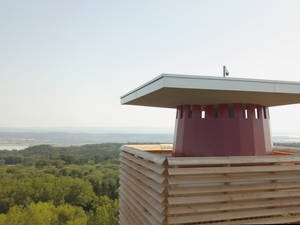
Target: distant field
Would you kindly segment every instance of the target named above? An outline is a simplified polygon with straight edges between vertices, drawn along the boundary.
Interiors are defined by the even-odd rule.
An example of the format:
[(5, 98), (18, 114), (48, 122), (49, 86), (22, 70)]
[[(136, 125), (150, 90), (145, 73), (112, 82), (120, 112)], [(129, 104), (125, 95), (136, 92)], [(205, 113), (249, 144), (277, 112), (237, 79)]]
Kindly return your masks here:
[[(84, 130), (43, 130), (39, 129), (25, 130), (18, 129), (12, 130), (6, 130), (2, 128), (0, 131), (0, 150), (20, 150), (32, 146), (44, 144), (56, 146), (70, 146), (72, 145), (77, 146), (87, 144), (116, 143), (173, 143), (173, 133), (166, 130), (153, 130), (149, 129), (139, 130), (89, 130), (85, 132)], [(286, 134), (282, 135), (274, 135), (272, 139), (275, 145), (279, 144), (283, 145), (299, 147), (300, 139), (300, 135), (295, 135)]]
[(23, 149), (27, 147), (32, 146), (43, 144), (58, 146), (65, 146), (90, 144), (111, 143), (171, 143), (173, 139), (173, 135), (166, 133), (159, 133), (155, 134), (151, 133), (87, 133), (60, 132), (0, 132), (0, 150), (18, 150)]

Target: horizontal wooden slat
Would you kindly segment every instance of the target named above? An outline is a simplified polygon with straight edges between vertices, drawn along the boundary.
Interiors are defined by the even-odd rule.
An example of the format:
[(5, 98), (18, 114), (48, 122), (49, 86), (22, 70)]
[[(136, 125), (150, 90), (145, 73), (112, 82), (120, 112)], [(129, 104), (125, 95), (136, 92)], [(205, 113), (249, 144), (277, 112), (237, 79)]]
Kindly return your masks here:
[(152, 215), (157, 218), (157, 220), (161, 222), (163, 220), (162, 215), (164, 211), (161, 211), (157, 209), (153, 206), (141, 196), (142, 195), (135, 191), (133, 191), (132, 187), (128, 186), (123, 183), (123, 184), (120, 188), (120, 190), (123, 190), (125, 194), (126, 194), (140, 203), (146, 208), (147, 208), (151, 215)]
[[(266, 218), (259, 218), (243, 220), (234, 220), (236, 221), (231, 220), (230, 222), (226, 221), (227, 222), (208, 223), (201, 223), (201, 224), (202, 225), (240, 225), (245, 224), (243, 225), (250, 224), (279, 224), (292, 223), (294, 222), (299, 223), (300, 221), (300, 216), (290, 215), (287, 215), (283, 216), (274, 216)], [(196, 224), (196, 225), (200, 225), (200, 224)]]
[(169, 205), (188, 204), (210, 203), (218, 202), (233, 201), (246, 200), (261, 199), (274, 198), (295, 197), (300, 197), (300, 191), (279, 191), (273, 190), (275, 191), (270, 191), (252, 192), (248, 193), (226, 194), (228, 193), (222, 194), (218, 194), (198, 196), (194, 196), (174, 197), (169, 197), (168, 200)]
[(153, 162), (157, 164), (162, 165), (166, 160), (166, 156), (161, 155), (157, 155), (149, 153), (142, 151), (136, 150), (132, 148), (126, 146), (122, 146), (121, 149), (121, 150), (132, 154), (140, 157)]
[(231, 192), (248, 191), (259, 190), (278, 189), (276, 190), (285, 189), (298, 189), (300, 192), (300, 182), (293, 182), (289, 183), (271, 183), (257, 184), (235, 185), (230, 185), (224, 186), (226, 185), (218, 186), (194, 187), (187, 186), (189, 187), (179, 187), (177, 186), (173, 187), (171, 186), (168, 191), (170, 196), (171, 195), (185, 195), (209, 193), (224, 192)]
[(160, 223), (164, 220), (164, 216), (160, 213), (154, 208), (150, 205), (138, 195), (129, 190), (128, 187), (124, 186), (120, 187), (120, 193), (121, 193), (126, 196), (139, 203), (140, 205), (140, 207), (144, 208), (145, 211), (146, 209), (151, 216), (155, 220), (159, 223)]
[[(140, 214), (137, 209), (136, 209), (134, 205), (128, 204), (129, 202), (126, 201), (125, 198), (121, 197), (120, 200), (119, 206), (122, 213), (123, 211), (126, 216), (126, 218), (131, 218), (131, 216), (129, 215), (133, 215), (133, 218), (130, 220), (133, 220), (135, 224), (136, 223), (143, 225), (152, 225), (143, 217), (145, 216), (141, 215)], [(130, 211), (130, 214), (127, 214), (129, 213)]]
[[(128, 208), (128, 212), (130, 212), (133, 216), (134, 214), (134, 218), (138, 218), (138, 222), (143, 225), (153, 225), (148, 220), (143, 213), (140, 208), (139, 208), (134, 204), (132, 204), (131, 200), (127, 200), (129, 199), (123, 196), (119, 199), (122, 199), (124, 203), (125, 201)], [(124, 207), (125, 206), (121, 204), (120, 207)]]
[[(120, 211), (125, 217), (129, 223), (129, 225), (135, 224), (138, 225), (149, 225), (149, 223), (145, 220), (143, 220), (143, 216), (141, 216), (137, 213), (139, 212), (133, 208), (133, 206), (126, 204), (124, 199), (120, 198), (120, 204), (119, 202)], [(120, 224), (122, 224), (121, 222)]]
[(136, 222), (136, 217), (134, 220), (132, 216), (129, 215), (133, 215), (129, 213), (131, 212), (125, 211), (120, 208), (119, 219), (120, 217), (120, 224), (125, 225), (140, 225), (141, 223), (137, 221)]
[(172, 144), (136, 144), (132, 145), (130, 144), (126, 144), (126, 147), (132, 148), (137, 150), (142, 151), (149, 152), (153, 154), (169, 154), (173, 152)]
[(133, 225), (138, 225), (135, 223), (130, 223), (126, 217), (125, 217), (124, 213), (121, 212), (121, 210), (119, 210), (119, 223), (123, 225), (128, 225), (132, 224)]
[(161, 193), (165, 190), (166, 186), (163, 184), (159, 184), (152, 180), (146, 177), (146, 176), (142, 174), (137, 172), (137, 171), (132, 169), (124, 164), (122, 164), (121, 163), (120, 168), (125, 171), (132, 176), (139, 180), (146, 185), (150, 186), (152, 189), (159, 193)]
[(213, 174), (236, 173), (240, 173), (261, 172), (269, 172), (290, 171), (299, 171), (300, 169), (300, 165), (292, 165), (288, 166), (250, 166), (230, 167), (210, 167), (188, 168), (169, 168), (168, 171), (169, 175), (194, 175)]
[[(120, 225), (163, 225), (174, 224), (178, 225), (199, 224), (228, 224), (281, 223), (296, 222), (300, 221), (300, 216), (280, 216), (300, 213), (300, 155), (268, 156), (244, 156), (222, 157), (174, 157), (146, 152), (137, 150), (132, 147), (125, 148), (121, 153), (120, 178)], [(169, 223), (163, 223), (167, 215)]]
[(137, 210), (139, 212), (140, 216), (143, 216), (144, 218), (149, 224), (154, 225), (161, 225), (161, 223), (157, 222), (153, 217), (148, 211), (144, 210), (142, 205), (134, 199), (133, 199), (128, 196), (123, 194), (122, 197), (126, 201), (130, 203), (129, 206), (134, 206), (135, 210)]
[[(136, 208), (133, 205), (125, 203), (126, 202), (125, 198), (122, 197), (119, 205), (120, 205), (120, 208), (121, 212), (125, 212), (123, 213), (128, 217), (126, 218), (131, 218), (132, 221), (134, 221), (134, 223), (145, 225), (151, 225), (144, 217), (143, 215), (140, 215)], [(132, 218), (131, 215), (134, 215)]]
[[(130, 175), (132, 174), (127, 173), (127, 171), (121, 171), (122, 178), (121, 179), (121, 183), (123, 179), (129, 180), (131, 183), (137, 186), (152, 197), (157, 201), (161, 203), (164, 201), (164, 195), (160, 193), (159, 193), (152, 188), (148, 185), (144, 183), (141, 183), (141, 181), (133, 178), (134, 177)], [(121, 184), (122, 186), (122, 183)]]
[(299, 198), (275, 199), (270, 199), (266, 201), (265, 199), (261, 200), (249, 201), (250, 200), (233, 202), (217, 203), (207, 204), (207, 203), (196, 205), (191, 205), (191, 204), (179, 206), (170, 206), (168, 209), (168, 214), (171, 215), (176, 214), (176, 215), (197, 213), (212, 212), (228, 210), (247, 209), (256, 208), (269, 207), (284, 206), (299, 205), (300, 207), (300, 196)]
[[(163, 212), (165, 208), (163, 204), (160, 204), (164, 201), (164, 197), (162, 196), (158, 196), (153, 197), (153, 193), (149, 194), (149, 190), (145, 191), (145, 187), (136, 183), (131, 182), (130, 180), (125, 178), (121, 178), (120, 182), (121, 184), (121, 188), (124, 184), (125, 185), (129, 186), (131, 190), (132, 190), (136, 193), (140, 194), (141, 197), (151, 205), (159, 212)], [(160, 201), (156, 200), (156, 198), (159, 198)]]
[(192, 215), (188, 216), (184, 216), (168, 217), (168, 223), (171, 224), (196, 223), (213, 221), (224, 220), (235, 219), (246, 218), (276, 215), (281, 215), (291, 213), (300, 213), (300, 208), (299, 206), (285, 207), (287, 206), (283, 207), (267, 209), (258, 209), (243, 211), (233, 211), (220, 213), (202, 214)]
[(134, 163), (138, 164), (159, 174), (164, 174), (162, 173), (166, 170), (165, 169), (162, 165), (160, 165), (146, 161), (146, 160), (138, 158), (126, 152), (122, 152), (121, 151), (120, 156), (125, 158), (129, 160), (134, 162)]
[(120, 161), (121, 163), (125, 164), (140, 173), (141, 173), (147, 177), (151, 179), (160, 184), (161, 184), (165, 181), (165, 177), (163, 176), (146, 169), (143, 167), (135, 163), (124, 158), (121, 158)]
[(219, 165), (230, 164), (242, 164), (263, 163), (269, 163), (290, 162), (296, 162), (300, 163), (300, 156), (298, 155), (291, 155), (293, 156), (287, 155), (279, 155), (277, 156), (245, 156), (213, 157), (168, 157), (168, 165), (171, 166), (182, 166), (184, 165), (189, 166), (212, 165), (216, 165), (221, 164)]
[(258, 173), (254, 175), (246, 175), (234, 176), (230, 174), (214, 176), (207, 177), (203, 176), (175, 176), (169, 177), (168, 182), (169, 180), (169, 184), (187, 184), (208, 183), (229, 182), (239, 182), (246, 181), (244, 182), (255, 181), (262, 181), (273, 180), (294, 179), (299, 179), (300, 182), (300, 170), (298, 173), (286, 174), (262, 174)]

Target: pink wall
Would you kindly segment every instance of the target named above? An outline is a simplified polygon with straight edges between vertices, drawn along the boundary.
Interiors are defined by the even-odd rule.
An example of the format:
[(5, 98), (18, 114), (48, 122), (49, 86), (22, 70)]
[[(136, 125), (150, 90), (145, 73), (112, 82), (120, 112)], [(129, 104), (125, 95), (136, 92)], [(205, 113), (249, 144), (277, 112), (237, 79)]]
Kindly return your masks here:
[[(219, 106), (211, 105), (204, 107), (197, 105), (190, 106), (190, 105), (179, 106), (177, 110), (174, 143), (175, 156), (240, 156), (262, 155), (271, 154), (272, 148), (269, 124), (269, 115), (268, 108), (260, 105), (246, 104), (224, 104)], [(205, 117), (202, 115), (205, 110)]]

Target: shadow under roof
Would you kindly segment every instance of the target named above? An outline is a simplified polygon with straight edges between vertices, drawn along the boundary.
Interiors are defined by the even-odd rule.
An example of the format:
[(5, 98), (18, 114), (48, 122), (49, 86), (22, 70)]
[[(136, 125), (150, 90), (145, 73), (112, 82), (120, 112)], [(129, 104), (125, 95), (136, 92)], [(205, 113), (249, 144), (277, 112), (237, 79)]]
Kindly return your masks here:
[(175, 108), (179, 105), (206, 105), (215, 104), (238, 103), (260, 104), (266, 106), (275, 106), (300, 103), (300, 82), (281, 81), (253, 79), (204, 76), (178, 75), (171, 74), (163, 74), (128, 93), (121, 97), (121, 104), (161, 107)]

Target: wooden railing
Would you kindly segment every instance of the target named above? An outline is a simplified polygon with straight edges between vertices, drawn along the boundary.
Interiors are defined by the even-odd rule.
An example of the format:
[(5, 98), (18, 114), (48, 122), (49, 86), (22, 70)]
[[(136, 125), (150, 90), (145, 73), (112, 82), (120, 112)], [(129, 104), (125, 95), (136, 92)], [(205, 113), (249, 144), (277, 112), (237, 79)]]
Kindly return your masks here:
[(300, 155), (252, 156), (216, 157), (172, 157), (169, 151), (159, 154), (155, 154), (124, 146), (121, 154), (120, 197), (120, 225), (155, 225), (172, 224), (176, 225), (199, 224), (253, 224), (258, 223), (263, 224), (300, 222)]
[(165, 224), (166, 216), (166, 193), (167, 189), (166, 164), (166, 156), (157, 155), (150, 153), (133, 149), (125, 146), (121, 152), (120, 181), (120, 224), (125, 225), (158, 225)]

